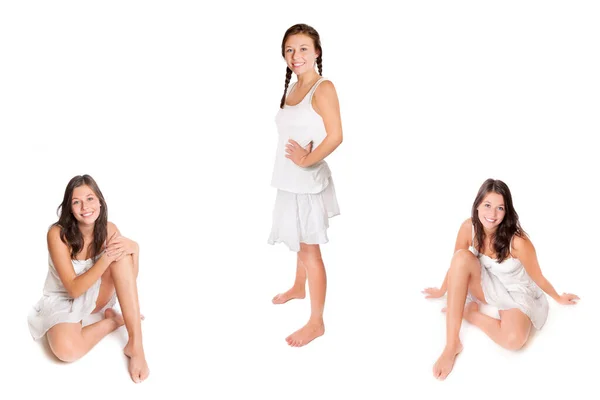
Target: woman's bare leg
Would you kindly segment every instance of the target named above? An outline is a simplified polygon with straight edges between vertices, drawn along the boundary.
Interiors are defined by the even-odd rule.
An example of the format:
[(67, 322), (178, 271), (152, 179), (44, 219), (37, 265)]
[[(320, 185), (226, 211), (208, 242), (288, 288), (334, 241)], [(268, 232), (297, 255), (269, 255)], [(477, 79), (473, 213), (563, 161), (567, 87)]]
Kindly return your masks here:
[(300, 257), (300, 253), (298, 253), (297, 258), (297, 265), (295, 281), (293, 287), (284, 293), (277, 294), (271, 301), (275, 304), (282, 304), (292, 299), (305, 299), (305, 289), (307, 277), (306, 269), (302, 263)]
[(139, 383), (148, 377), (149, 371), (145, 357), (142, 340), (141, 320), (136, 278), (137, 272), (134, 266), (133, 256), (125, 256), (121, 261), (113, 262), (110, 266), (111, 274), (123, 315), (125, 325), (130, 339), (124, 349), (124, 353), (130, 358), (129, 363), (129, 372), (134, 382)]
[(54, 326), (47, 332), (47, 339), (52, 352), (61, 360), (65, 362), (72, 362), (77, 360), (86, 354), (104, 337), (124, 324), (122, 316), (111, 309), (105, 310), (105, 319), (82, 328), (81, 323), (61, 323)]
[(464, 307), (468, 291), (470, 290), (472, 294), (480, 300), (484, 302), (484, 295), (481, 286), (481, 267), (478, 259), (469, 250), (459, 250), (454, 254), (448, 274), (447, 312), (446, 321), (446, 345), (441, 355), (433, 366), (433, 371), (434, 377), (441, 380), (445, 379), (452, 369), (455, 361), (455, 357), (462, 351), (462, 345), (460, 341), (459, 334), (463, 316)]
[(319, 245), (309, 245), (301, 242), (301, 249), (298, 255), (299, 259), (306, 270), (311, 304), (311, 315), (307, 324), (303, 327), (286, 338), (287, 343), (291, 346), (298, 347), (304, 346), (316, 338), (324, 334), (324, 326), (323, 317), (326, 292), (326, 274), (324, 264), (322, 259)]
[(477, 303), (470, 303), (465, 309), (464, 318), (469, 322), (479, 328), (495, 342), (506, 349), (513, 350), (518, 350), (525, 344), (529, 336), (531, 328), (531, 321), (524, 313), (517, 309), (504, 310), (500, 311), (500, 319), (493, 318), (480, 312), (479, 307)]

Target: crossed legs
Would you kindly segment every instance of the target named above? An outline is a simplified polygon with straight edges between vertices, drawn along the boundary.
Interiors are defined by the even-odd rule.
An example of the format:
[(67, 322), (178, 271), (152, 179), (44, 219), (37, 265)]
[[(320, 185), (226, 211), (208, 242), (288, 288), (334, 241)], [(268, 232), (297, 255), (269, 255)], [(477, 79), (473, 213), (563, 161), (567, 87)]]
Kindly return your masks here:
[(529, 335), (531, 324), (529, 318), (518, 309), (500, 311), (500, 320), (487, 316), (479, 311), (478, 303), (472, 302), (465, 307), (466, 297), (469, 292), (480, 301), (485, 303), (485, 298), (481, 284), (481, 267), (478, 259), (469, 250), (459, 250), (454, 254), (448, 274), (447, 310), (446, 323), (446, 345), (442, 353), (434, 365), (433, 370), (434, 377), (444, 380), (452, 369), (457, 355), (463, 350), (459, 335), (463, 317), (469, 322), (481, 329), (497, 343), (506, 349), (517, 350), (523, 346)]
[(81, 323), (63, 323), (55, 325), (47, 333), (48, 342), (54, 354), (61, 360), (67, 362), (72, 362), (80, 358), (88, 352), (106, 335), (124, 324), (128, 332), (129, 340), (123, 351), (129, 358), (129, 372), (135, 383), (140, 382), (148, 377), (149, 371), (145, 358), (142, 342), (141, 320), (136, 281), (138, 271), (134, 264), (132, 256), (126, 256), (122, 260), (112, 263), (103, 275), (95, 313), (105, 306), (115, 290), (120, 304), (123, 316), (110, 309), (105, 310), (105, 319), (82, 328)]

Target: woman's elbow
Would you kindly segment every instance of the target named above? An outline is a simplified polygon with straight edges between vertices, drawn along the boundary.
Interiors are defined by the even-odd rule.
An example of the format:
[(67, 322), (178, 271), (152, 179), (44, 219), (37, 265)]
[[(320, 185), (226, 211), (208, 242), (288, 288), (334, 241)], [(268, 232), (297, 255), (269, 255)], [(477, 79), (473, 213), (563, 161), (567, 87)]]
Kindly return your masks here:
[(84, 293), (74, 285), (68, 285), (70, 286), (65, 286), (67, 293), (71, 298), (75, 299), (82, 295)]

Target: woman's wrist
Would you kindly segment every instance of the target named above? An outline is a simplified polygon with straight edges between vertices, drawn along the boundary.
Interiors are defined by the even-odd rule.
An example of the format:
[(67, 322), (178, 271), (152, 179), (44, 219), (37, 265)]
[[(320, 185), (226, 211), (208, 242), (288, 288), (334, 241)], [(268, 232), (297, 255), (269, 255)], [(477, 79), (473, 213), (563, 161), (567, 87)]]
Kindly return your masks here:
[(112, 262), (109, 258), (109, 257), (106, 251), (104, 251), (102, 255), (98, 261), (98, 263), (101, 263), (101, 270), (104, 271), (109, 267)]

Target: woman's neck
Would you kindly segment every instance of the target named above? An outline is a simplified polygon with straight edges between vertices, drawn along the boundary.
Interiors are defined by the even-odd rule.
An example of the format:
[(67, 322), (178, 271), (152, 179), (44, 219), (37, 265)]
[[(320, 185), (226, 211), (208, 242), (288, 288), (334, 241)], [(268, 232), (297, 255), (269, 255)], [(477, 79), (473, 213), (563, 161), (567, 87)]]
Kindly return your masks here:
[(497, 228), (497, 227), (492, 230), (487, 229), (484, 227), (483, 226), (484, 240), (492, 237), (496, 234)]
[(308, 71), (301, 75), (297, 76), (298, 83), (296, 84), (300, 87), (312, 86), (320, 77), (320, 76), (314, 69), (309, 71)]
[(90, 239), (93, 238), (94, 232), (94, 224), (90, 225), (88, 225), (78, 224), (79, 229), (83, 237), (86, 242)]

